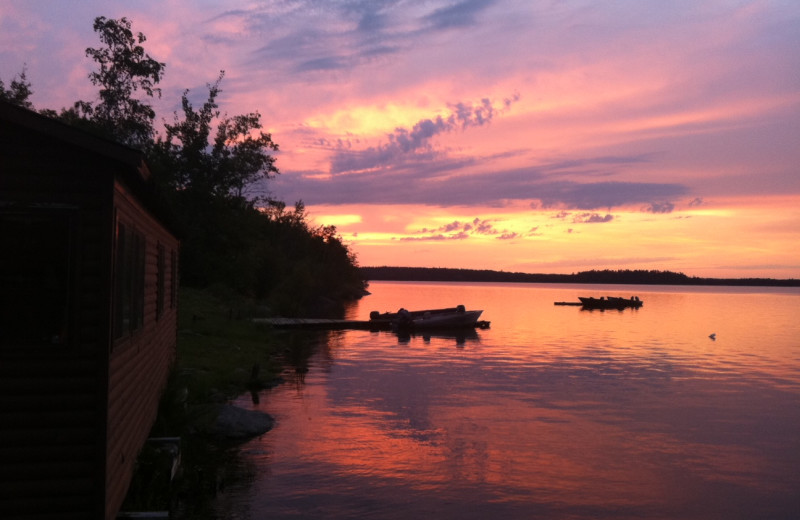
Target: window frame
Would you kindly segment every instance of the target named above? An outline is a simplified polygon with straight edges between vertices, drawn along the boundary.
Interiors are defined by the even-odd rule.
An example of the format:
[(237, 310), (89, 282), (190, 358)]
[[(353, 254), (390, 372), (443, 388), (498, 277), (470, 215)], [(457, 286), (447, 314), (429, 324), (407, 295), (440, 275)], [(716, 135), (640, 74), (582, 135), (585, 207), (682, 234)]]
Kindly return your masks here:
[(113, 255), (114, 259), (113, 276), (113, 313), (112, 334), (115, 342), (119, 342), (131, 337), (144, 328), (144, 311), (146, 267), (146, 237), (142, 231), (126, 219), (116, 218), (115, 223), (115, 234)]

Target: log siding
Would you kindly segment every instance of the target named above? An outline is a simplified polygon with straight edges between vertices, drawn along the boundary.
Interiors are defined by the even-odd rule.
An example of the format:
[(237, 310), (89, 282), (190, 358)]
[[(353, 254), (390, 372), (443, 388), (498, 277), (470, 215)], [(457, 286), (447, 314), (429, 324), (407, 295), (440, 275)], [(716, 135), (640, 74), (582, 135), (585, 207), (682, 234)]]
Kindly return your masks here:
[[(135, 461), (156, 417), (159, 399), (175, 357), (177, 317), (173, 288), (177, 287), (179, 242), (148, 200), (147, 170), (140, 153), (0, 101), (0, 230), (22, 238), (29, 223), (54, 223), (49, 236), (46, 231), (39, 241), (26, 239), (19, 252), (9, 249), (0, 254), (3, 282), (18, 288), (1, 295), (3, 324), (15, 333), (0, 338), (0, 518), (115, 519), (132, 477)], [(141, 283), (134, 288), (140, 312), (132, 331), (115, 340), (114, 329), (117, 272), (116, 233), (119, 222), (131, 227), (141, 238)], [(47, 272), (51, 263), (56, 269), (55, 285), (42, 281), (32, 290), (54, 295), (56, 301), (43, 307), (53, 310), (53, 318), (36, 321), (36, 301), (24, 293), (19, 277), (5, 267), (25, 268), (25, 252), (55, 251), (54, 259), (35, 258), (29, 273)], [(58, 238), (53, 247), (38, 247), (51, 237)], [(165, 300), (164, 287), (172, 291)]]

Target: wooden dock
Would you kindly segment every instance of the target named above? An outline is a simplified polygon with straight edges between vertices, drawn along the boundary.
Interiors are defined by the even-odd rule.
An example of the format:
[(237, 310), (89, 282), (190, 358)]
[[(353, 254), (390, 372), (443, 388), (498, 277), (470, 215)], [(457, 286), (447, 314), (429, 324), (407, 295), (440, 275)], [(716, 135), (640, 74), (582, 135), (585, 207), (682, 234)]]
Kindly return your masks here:
[(253, 322), (267, 324), (280, 329), (328, 330), (390, 330), (391, 326), (389, 322), (373, 322), (369, 320), (318, 319), (296, 318), (288, 318), (277, 317), (273, 318), (256, 318)]
[[(265, 324), (280, 329), (323, 330), (368, 330), (379, 331), (392, 329), (390, 321), (326, 319), (289, 318), (275, 317), (273, 318), (257, 318), (252, 321)], [(481, 320), (475, 323), (474, 327), (466, 327), (469, 328), (489, 329), (490, 322)]]

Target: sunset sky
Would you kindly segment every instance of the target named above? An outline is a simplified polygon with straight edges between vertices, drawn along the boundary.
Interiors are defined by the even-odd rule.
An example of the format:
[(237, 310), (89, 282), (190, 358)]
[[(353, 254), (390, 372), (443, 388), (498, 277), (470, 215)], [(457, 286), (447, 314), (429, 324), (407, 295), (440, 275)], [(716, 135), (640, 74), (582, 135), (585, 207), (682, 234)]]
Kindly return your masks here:
[(353, 0), (247, 0), (0, 1), (0, 78), (7, 84), (25, 67), (36, 107), (60, 109), (79, 99), (94, 100), (97, 92), (86, 76), (95, 67), (83, 49), (102, 46), (91, 27), (95, 16), (126, 17), (147, 37), (144, 47), (151, 56), (167, 64), (162, 98), (153, 102), (161, 119), (171, 120), (185, 88), (197, 105), (207, 97), (207, 85), (225, 70), (220, 105), (230, 115), (260, 111), (264, 125), (281, 147), (277, 164), (282, 174), (263, 189), (290, 204), (302, 198), (316, 224), (335, 225), (362, 265), (430, 266), (565, 274), (590, 269), (651, 269), (680, 271), (692, 276), (800, 278), (800, 4), (797, 0), (725, 1)]

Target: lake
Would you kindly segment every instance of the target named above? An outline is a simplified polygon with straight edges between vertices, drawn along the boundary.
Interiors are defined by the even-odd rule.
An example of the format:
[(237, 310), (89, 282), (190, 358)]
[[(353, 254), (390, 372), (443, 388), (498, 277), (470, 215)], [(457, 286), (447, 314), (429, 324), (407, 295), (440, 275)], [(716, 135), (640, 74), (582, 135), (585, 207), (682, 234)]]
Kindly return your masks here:
[[(348, 318), (367, 319), (370, 311), (464, 306), (483, 310), (491, 328), (459, 334), (401, 337), (387, 331), (287, 332), (296, 346), (286, 356), (285, 384), (261, 393), (257, 403), (245, 395), (236, 404), (272, 413), (278, 423), (272, 431), (239, 447), (231, 455), (236, 474), (213, 503), (218, 518), (254, 519), (323, 518), (393, 519), (422, 518), (710, 519), (800, 518), (800, 289), (764, 288), (372, 282), (369, 295), (348, 309)], [(595, 312), (553, 304), (557, 301), (577, 301), (578, 296), (640, 296), (643, 308)]]

